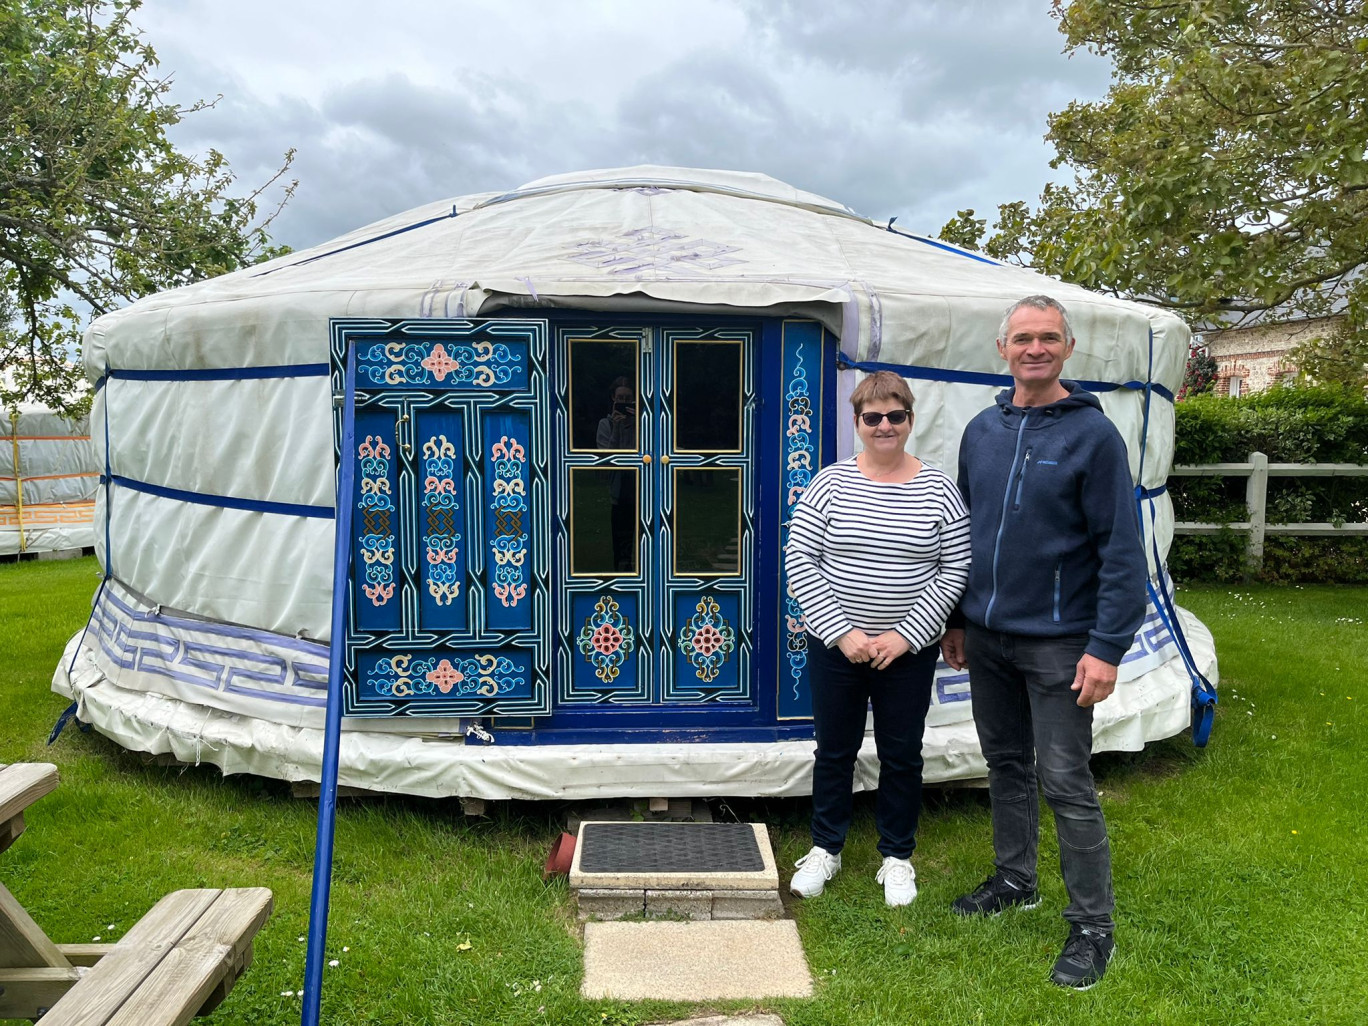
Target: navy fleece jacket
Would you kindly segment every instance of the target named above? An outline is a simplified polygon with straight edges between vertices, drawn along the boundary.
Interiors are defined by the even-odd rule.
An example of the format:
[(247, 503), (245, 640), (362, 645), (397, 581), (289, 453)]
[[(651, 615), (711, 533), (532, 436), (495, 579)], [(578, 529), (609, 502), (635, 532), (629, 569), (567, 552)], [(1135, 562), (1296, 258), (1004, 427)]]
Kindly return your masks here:
[(1124, 440), (1103, 413), (1096, 397), (1072, 382), (1061, 381), (1071, 394), (1053, 404), (1032, 408), (1014, 407), (1010, 387), (967, 425), (960, 447), (958, 484), (971, 513), (973, 557), (968, 588), (959, 606), (964, 618), (988, 629), (1031, 636), (1091, 635), (1085, 651), (1110, 664), (1119, 665), (1143, 619), (1147, 571)]

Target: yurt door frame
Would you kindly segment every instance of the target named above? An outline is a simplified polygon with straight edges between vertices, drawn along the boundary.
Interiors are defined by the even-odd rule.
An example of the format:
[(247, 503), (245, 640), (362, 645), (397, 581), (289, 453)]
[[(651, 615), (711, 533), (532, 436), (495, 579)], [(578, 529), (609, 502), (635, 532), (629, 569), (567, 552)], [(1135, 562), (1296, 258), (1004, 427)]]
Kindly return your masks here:
[(553, 572), (557, 602), (553, 721), (558, 726), (677, 728), (754, 725), (759, 708), (753, 657), (756, 616), (755, 561), (757, 356), (760, 333), (756, 326), (652, 326), (596, 328), (563, 325), (556, 328), (553, 434), (555, 502)]
[[(812, 320), (655, 317), (649, 321), (549, 311), (546, 319), (336, 319), (331, 322), (337, 454), (352, 476), (342, 707), (348, 717), (422, 717), (436, 730), (496, 732), (504, 744), (701, 739), (742, 741), (811, 736), (806, 632), (782, 578), (782, 553), (791, 512), (809, 479), (834, 454), (834, 338)], [(343, 408), (352, 413), (356, 438), (344, 452)]]

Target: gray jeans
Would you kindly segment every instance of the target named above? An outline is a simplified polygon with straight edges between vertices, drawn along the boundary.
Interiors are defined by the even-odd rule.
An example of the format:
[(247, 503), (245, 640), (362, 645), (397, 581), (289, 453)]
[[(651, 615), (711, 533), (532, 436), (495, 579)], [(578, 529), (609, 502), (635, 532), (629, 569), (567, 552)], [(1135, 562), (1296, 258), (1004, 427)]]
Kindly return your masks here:
[(1062, 914), (1068, 922), (1110, 933), (1113, 929), (1114, 897), (1106, 826), (1090, 769), (1093, 710), (1076, 705), (1077, 693), (1070, 689), (1088, 637), (1036, 638), (987, 630), (971, 623), (965, 629), (974, 719), (988, 769), (996, 868), (1011, 882), (1025, 889), (1036, 889), (1039, 830), (1038, 782), (1055, 816), (1063, 879), (1071, 902)]

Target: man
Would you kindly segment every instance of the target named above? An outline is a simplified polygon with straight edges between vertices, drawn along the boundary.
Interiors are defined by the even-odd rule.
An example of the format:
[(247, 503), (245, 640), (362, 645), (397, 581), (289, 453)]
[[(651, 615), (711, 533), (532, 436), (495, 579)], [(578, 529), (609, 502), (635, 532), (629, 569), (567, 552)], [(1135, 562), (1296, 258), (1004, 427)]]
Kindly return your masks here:
[(1146, 569), (1125, 443), (1092, 394), (1059, 377), (1075, 343), (1064, 307), (1047, 296), (1031, 296), (1013, 305), (1004, 317), (997, 345), (1015, 383), (967, 425), (959, 451), (959, 486), (971, 511), (973, 556), (968, 589), (941, 644), (948, 665), (969, 669), (974, 720), (988, 768), (996, 869), (981, 887), (951, 904), (963, 916), (995, 915), (1011, 907), (1034, 908), (1040, 901), (1037, 890), (1038, 807), (1037, 778), (1055, 815), (1063, 876), (1070, 901), (1063, 914), (1072, 930), (1050, 978), (1060, 985), (1086, 990), (1101, 980), (1114, 951), (1114, 904), (1107, 830), (1090, 771), (1093, 707), (1113, 694), (1118, 667), (1144, 617)]

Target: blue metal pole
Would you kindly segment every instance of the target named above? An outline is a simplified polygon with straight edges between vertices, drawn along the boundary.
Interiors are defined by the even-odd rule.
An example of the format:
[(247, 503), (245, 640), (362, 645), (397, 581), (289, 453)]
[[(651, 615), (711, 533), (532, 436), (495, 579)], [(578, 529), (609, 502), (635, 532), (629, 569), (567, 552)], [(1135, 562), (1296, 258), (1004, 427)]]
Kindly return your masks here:
[(343, 421), (335, 512), (334, 582), (332, 599), (328, 697), (318, 813), (316, 847), (311, 900), (301, 1026), (319, 1026), (321, 997), (333, 857), (345, 649), (346, 619), (349, 591), (355, 452), (355, 349), (348, 343), (345, 366)]

